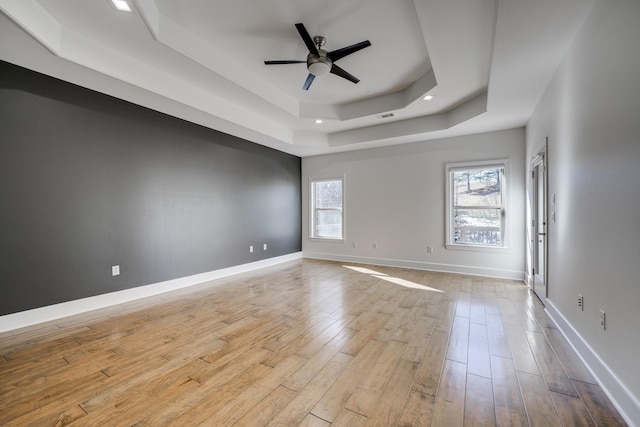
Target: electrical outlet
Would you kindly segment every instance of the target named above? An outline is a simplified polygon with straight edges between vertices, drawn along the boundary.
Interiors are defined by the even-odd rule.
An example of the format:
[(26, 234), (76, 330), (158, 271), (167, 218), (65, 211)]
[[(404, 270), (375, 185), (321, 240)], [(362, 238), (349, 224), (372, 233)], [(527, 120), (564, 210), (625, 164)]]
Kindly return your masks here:
[(377, 243), (373, 243), (372, 246), (373, 249), (377, 249)]
[(605, 311), (601, 310), (600, 311), (600, 324), (603, 330), (606, 330), (606, 315)]
[(584, 304), (583, 295), (579, 294), (577, 300), (579, 309), (580, 308), (583, 312), (584, 310)]
[(353, 248), (357, 248), (358, 246), (358, 242), (356, 241), (355, 240), (352, 244)]
[(119, 265), (115, 265), (113, 266), (112, 267), (112, 276), (116, 276), (120, 275), (120, 267)]
[(263, 250), (266, 251), (267, 249), (267, 245), (265, 242), (263, 245)]
[(250, 247), (249, 245), (249, 252), (252, 253), (253, 253), (254, 249), (255, 248), (251, 245)]
[(428, 253), (432, 253), (434, 252), (434, 248), (431, 246), (427, 246), (427, 251)]

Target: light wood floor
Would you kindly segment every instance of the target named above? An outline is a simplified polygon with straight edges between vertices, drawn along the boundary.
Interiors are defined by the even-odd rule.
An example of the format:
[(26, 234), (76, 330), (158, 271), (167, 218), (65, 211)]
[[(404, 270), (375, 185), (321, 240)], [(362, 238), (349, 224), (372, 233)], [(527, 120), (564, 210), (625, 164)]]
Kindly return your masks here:
[(585, 425), (612, 426), (625, 424), (598, 385), (545, 314), (540, 303), (521, 282), (402, 269), (302, 260), (172, 293), (0, 335), (0, 425), (61, 425), (102, 426), (140, 425), (353, 426), (454, 426), (491, 425), (572, 426)]

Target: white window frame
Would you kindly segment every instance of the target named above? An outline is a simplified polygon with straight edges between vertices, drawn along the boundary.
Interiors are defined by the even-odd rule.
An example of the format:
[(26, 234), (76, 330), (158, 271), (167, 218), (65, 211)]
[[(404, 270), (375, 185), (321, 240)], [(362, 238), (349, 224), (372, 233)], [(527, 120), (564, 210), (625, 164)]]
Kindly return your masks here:
[[(448, 249), (473, 251), (490, 252), (506, 252), (510, 250), (510, 240), (509, 231), (510, 215), (508, 207), (509, 198), (508, 189), (510, 171), (508, 159), (496, 159), (492, 160), (488, 160), (446, 164), (446, 240), (445, 247)], [(456, 243), (454, 235), (454, 221), (453, 216), (455, 209), (453, 205), (454, 183), (453, 172), (462, 170), (483, 169), (492, 167), (504, 169), (501, 185), (502, 194), (501, 219), (501, 245), (483, 245), (464, 243)]]
[[(345, 209), (345, 180), (344, 176), (335, 176), (333, 177), (318, 177), (310, 178), (309, 187), (310, 202), (309, 205), (310, 209), (309, 216), (309, 239), (334, 242), (344, 242), (345, 236), (345, 217), (344, 213)], [(341, 208), (317, 208), (321, 210), (338, 210), (341, 215), (341, 237), (333, 237), (319, 236), (315, 235), (315, 214), (316, 210), (315, 203), (315, 189), (314, 184), (320, 182), (326, 182), (329, 181), (341, 181), (342, 193)]]

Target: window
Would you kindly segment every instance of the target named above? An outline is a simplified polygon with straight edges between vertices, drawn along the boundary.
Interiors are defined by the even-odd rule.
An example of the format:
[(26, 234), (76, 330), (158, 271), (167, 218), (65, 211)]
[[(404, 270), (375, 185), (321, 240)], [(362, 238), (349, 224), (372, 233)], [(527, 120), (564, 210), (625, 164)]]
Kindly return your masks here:
[(333, 178), (331, 179), (315, 179), (311, 181), (311, 238), (336, 239), (343, 239), (343, 178)]
[(447, 247), (506, 247), (505, 232), (506, 215), (505, 206), (505, 180), (506, 162), (480, 162), (474, 163), (447, 165), (448, 178), (447, 229), (448, 233)]

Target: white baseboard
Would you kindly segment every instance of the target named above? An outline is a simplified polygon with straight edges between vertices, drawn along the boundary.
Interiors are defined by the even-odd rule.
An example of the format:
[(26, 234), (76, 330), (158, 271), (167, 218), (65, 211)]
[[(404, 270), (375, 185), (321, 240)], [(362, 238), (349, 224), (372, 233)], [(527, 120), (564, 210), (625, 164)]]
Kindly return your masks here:
[(600, 386), (630, 427), (640, 427), (640, 401), (627, 388), (614, 373), (601, 359), (598, 355), (573, 327), (551, 301), (547, 300), (545, 310), (549, 316), (588, 368)]
[(392, 259), (376, 258), (342, 255), (305, 251), (303, 253), (305, 258), (319, 259), (342, 262), (348, 262), (384, 266), (406, 268), (442, 272), (464, 274), (478, 276), (508, 279), (521, 281), (525, 281), (525, 272), (519, 271), (479, 267), (464, 266), (460, 265), (432, 263), (417, 261), (412, 261)]
[(302, 258), (302, 252), (295, 253), (231, 267), (166, 281), (137, 287), (105, 294), (66, 302), (6, 315), (0, 317), (0, 332), (8, 331), (94, 310), (164, 293), (218, 279)]

